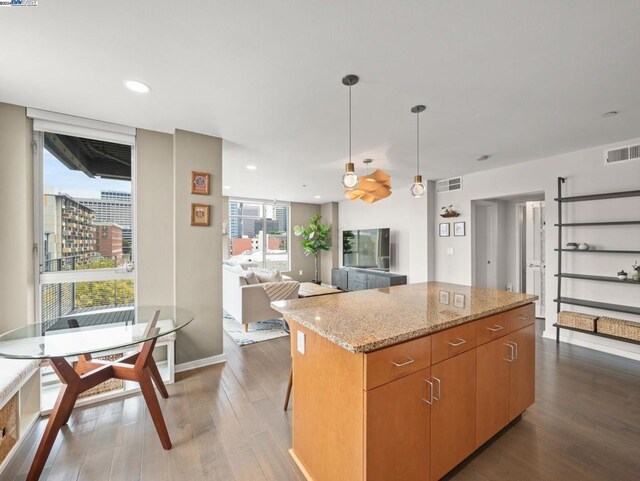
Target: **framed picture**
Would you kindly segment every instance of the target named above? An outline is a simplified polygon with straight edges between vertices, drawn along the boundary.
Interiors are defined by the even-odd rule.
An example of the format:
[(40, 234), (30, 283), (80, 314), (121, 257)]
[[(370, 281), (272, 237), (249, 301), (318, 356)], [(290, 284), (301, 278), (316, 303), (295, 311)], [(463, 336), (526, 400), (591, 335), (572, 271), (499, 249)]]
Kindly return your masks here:
[(465, 236), (465, 222), (454, 222), (454, 236)]
[(191, 226), (210, 226), (210, 204), (191, 203)]
[(455, 293), (454, 296), (453, 303), (454, 307), (464, 309), (465, 305), (465, 295), (463, 294)]
[(440, 304), (448, 305), (450, 302), (450, 292), (448, 291), (440, 290), (439, 293), (439, 300)]
[(191, 176), (191, 193), (201, 195), (210, 195), (210, 173), (192, 171)]
[(439, 226), (439, 236), (442, 237), (449, 237), (450, 235), (450, 223), (440, 223)]

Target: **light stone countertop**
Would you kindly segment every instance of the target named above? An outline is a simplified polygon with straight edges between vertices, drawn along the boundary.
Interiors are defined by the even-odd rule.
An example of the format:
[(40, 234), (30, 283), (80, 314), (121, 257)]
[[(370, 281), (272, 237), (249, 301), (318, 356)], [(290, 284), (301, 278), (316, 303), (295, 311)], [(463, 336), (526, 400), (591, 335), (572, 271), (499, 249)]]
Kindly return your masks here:
[(439, 282), (422, 283), (312, 297), (308, 298), (272, 302), (272, 307), (282, 313), (285, 317), (297, 322), (334, 343), (354, 353), (364, 353), (423, 336), (533, 302), (538, 297), (527, 294), (479, 288)]

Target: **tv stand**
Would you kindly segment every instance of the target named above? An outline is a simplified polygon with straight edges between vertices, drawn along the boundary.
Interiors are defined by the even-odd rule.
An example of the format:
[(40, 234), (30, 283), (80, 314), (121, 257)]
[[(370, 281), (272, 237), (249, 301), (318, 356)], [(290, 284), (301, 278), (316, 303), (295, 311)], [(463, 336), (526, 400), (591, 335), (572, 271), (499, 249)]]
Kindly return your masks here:
[(385, 271), (373, 269), (351, 268), (332, 268), (332, 285), (342, 290), (349, 291), (353, 291), (387, 287), (407, 284), (407, 275), (395, 274)]

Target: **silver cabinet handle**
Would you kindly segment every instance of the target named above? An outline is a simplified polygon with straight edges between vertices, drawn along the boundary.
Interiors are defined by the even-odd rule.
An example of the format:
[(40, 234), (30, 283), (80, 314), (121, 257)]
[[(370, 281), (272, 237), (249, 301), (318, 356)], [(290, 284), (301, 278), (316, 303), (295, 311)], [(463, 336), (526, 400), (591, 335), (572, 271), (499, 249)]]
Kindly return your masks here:
[(459, 342), (448, 342), (449, 345), (453, 347), (457, 347), (462, 345), (466, 343), (467, 341), (463, 339), (459, 338), (456, 340)]
[(509, 362), (513, 362), (515, 359), (515, 351), (514, 346), (510, 343), (504, 343), (504, 345), (509, 347), (511, 351), (511, 357), (509, 358), (502, 358), (505, 360)]
[(430, 405), (434, 404), (433, 403), (434, 398), (433, 389), (433, 383), (430, 381), (425, 379), (424, 381), (429, 385), (429, 399), (422, 398), (423, 401)]
[(514, 360), (517, 360), (518, 358), (518, 346), (516, 342), (511, 343), (515, 346), (515, 356)]
[(518, 316), (517, 318), (521, 320), (528, 320), (529, 318), (529, 316)]
[(441, 380), (438, 378), (434, 376), (432, 376), (432, 380), (433, 378), (437, 383), (437, 391), (438, 393), (436, 397), (434, 394), (433, 398), (434, 400), (439, 401), (440, 401), (441, 397)]
[(494, 327), (486, 327), (486, 329), (491, 331), (493, 332), (497, 332), (503, 329), (504, 329), (504, 327), (499, 325), (494, 325)]
[(407, 357), (407, 361), (400, 363), (396, 363), (398, 362), (391, 361), (392, 364), (397, 367), (402, 367), (410, 364), (414, 362), (415, 362), (414, 359), (408, 356)]

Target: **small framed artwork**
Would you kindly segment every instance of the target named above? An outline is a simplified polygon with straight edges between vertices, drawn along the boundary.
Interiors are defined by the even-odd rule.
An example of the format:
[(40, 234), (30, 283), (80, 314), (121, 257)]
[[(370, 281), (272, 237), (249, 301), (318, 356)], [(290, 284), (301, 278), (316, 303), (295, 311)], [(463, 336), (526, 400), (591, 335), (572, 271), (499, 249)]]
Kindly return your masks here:
[(440, 223), (439, 226), (439, 236), (442, 237), (449, 237), (450, 235), (450, 223)]
[(464, 309), (465, 305), (465, 295), (463, 294), (455, 293), (454, 296), (453, 303), (454, 307)]
[(465, 236), (465, 222), (454, 222), (454, 236)]
[(210, 204), (191, 203), (191, 226), (210, 226)]
[(450, 292), (448, 291), (440, 290), (439, 293), (439, 300), (440, 304), (449, 305), (450, 301)]
[(210, 195), (210, 173), (192, 171), (191, 176), (191, 193), (201, 195)]

